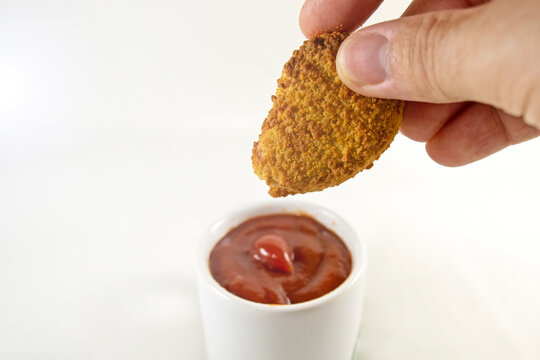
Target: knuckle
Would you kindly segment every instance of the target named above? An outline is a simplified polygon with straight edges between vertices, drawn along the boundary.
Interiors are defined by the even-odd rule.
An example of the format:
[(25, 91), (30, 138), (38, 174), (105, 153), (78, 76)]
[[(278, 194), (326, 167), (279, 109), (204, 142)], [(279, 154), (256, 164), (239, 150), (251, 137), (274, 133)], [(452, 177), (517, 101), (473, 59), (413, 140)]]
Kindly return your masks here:
[(529, 125), (534, 127), (540, 131), (540, 86), (536, 85), (534, 89), (529, 90), (523, 98), (523, 106), (522, 104), (523, 111), (523, 115), (525, 122)]
[(457, 60), (458, 54), (451, 54), (451, 48), (448, 43), (448, 32), (453, 30), (454, 22), (452, 12), (447, 13), (427, 14), (422, 17), (416, 29), (416, 33), (410, 37), (410, 43), (405, 47), (408, 52), (407, 56), (409, 64), (409, 68), (413, 70), (411, 82), (417, 89), (423, 92), (427, 90), (431, 92), (431, 96), (442, 101), (451, 100), (456, 100), (448, 93), (447, 88), (449, 81), (455, 75), (456, 66), (448, 66)]

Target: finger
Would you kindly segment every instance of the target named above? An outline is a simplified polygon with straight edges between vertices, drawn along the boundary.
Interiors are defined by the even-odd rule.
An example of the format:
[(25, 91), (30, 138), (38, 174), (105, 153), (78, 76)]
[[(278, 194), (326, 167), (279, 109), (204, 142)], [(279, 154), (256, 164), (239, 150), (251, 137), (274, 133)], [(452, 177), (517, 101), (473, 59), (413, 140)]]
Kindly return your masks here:
[(400, 130), (402, 134), (416, 141), (425, 142), (432, 138), (445, 124), (453, 118), (469, 104), (467, 103), (433, 104), (429, 103), (413, 102), (407, 102), (405, 107), (403, 119)]
[[(322, 33), (340, 30), (348, 32), (352, 32), (363, 24), (379, 6), (383, 0), (306, 0), (300, 12), (300, 26), (304, 34), (309, 38)], [(489, 1), (487, 0), (417, 0), (412, 2), (403, 15), (405, 16), (439, 10), (463, 8)]]
[(439, 164), (447, 166), (461, 166), (484, 158), (511, 145), (531, 139), (540, 135), (540, 130), (526, 124), (522, 119), (509, 115), (502, 111), (486, 105), (476, 103), (469, 106), (443, 127), (426, 145), (426, 149), (430, 157)]
[[(322, 33), (340, 30), (348, 32), (352, 32), (363, 24), (379, 6), (383, 0), (306, 0), (300, 12), (300, 26), (304, 34), (309, 38)], [(404, 16), (440, 10), (451, 9), (464, 8), (489, 1), (487, 0), (417, 0), (412, 2), (408, 9), (405, 11)]]
[[(464, 101), (463, 95), (457, 90), (456, 81), (459, 76), (468, 76), (469, 70), (464, 69), (464, 61), (460, 61), (460, 52), (471, 53), (471, 49), (459, 49), (463, 45), (462, 38), (479, 32), (471, 30), (472, 26), (467, 24), (478, 14), (472, 14), (477, 8), (462, 10), (453, 10), (434, 12), (402, 18), (397, 20), (375, 25), (359, 30), (347, 38), (340, 48), (337, 57), (337, 71), (343, 82), (353, 90), (364, 95), (387, 98), (398, 98), (403, 100), (442, 103)], [(467, 26), (467, 31), (462, 30)]]
[(352, 32), (367, 20), (384, 0), (306, 0), (300, 12), (300, 18), (299, 20), (301, 29), (305, 36), (309, 38), (322, 33), (330, 32), (339, 30), (347, 32)]
[[(460, 103), (438, 104), (415, 102), (407, 102), (404, 113), (403, 121), (400, 129), (401, 133), (415, 141), (426, 142), (430, 139), (451, 119), (464, 109), (469, 104), (464, 102)], [(428, 12), (452, 9), (466, 8), (484, 3), (490, 0), (416, 0), (411, 3), (402, 16), (410, 16)]]
[[(354, 91), (369, 96), (438, 103), (474, 101), (496, 106), (515, 116), (523, 117), (532, 124), (535, 120), (540, 123), (540, 103), (531, 100), (540, 92), (535, 79), (540, 77), (540, 69), (537, 65), (537, 56), (516, 56), (512, 49), (524, 54), (536, 54), (538, 46), (533, 33), (540, 30), (540, 24), (527, 23), (534, 31), (530, 33), (518, 27), (518, 33), (513, 33), (514, 25), (522, 22), (517, 16), (522, 14), (525, 9), (519, 8), (517, 12), (508, 8), (507, 2), (494, 2), (486, 5), (466, 9), (441, 11), (407, 17), (361, 29), (345, 40), (337, 54), (337, 71), (343, 82)], [(528, 70), (531, 76), (524, 76), (522, 72)], [(516, 46), (516, 36), (519, 36), (520, 43)], [(534, 3), (531, 7), (540, 7), (540, 3)]]
[(415, 0), (408, 7), (403, 14), (403, 16), (408, 16), (420, 14), (429, 12), (445, 10), (466, 8), (483, 4), (491, 0), (450, 0)]

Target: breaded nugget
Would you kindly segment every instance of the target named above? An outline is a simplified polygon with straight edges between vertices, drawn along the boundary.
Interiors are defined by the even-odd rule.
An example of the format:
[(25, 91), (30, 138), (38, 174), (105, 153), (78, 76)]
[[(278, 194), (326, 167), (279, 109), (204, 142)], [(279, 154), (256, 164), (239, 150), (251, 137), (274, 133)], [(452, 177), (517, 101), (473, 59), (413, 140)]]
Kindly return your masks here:
[(397, 133), (402, 119), (404, 105), (402, 101), (377, 99), (356, 94), (343, 84), (337, 74), (335, 61), (338, 48), (348, 34), (335, 32), (307, 40), (299, 49), (295, 50), (290, 60), (285, 64), (276, 93), (272, 98), (273, 106), (262, 125), (262, 132), (253, 147), (252, 160), (255, 173), (270, 186), (269, 194), (274, 197), (317, 191), (342, 183), (364, 169), (369, 169), (374, 161), (387, 149)]

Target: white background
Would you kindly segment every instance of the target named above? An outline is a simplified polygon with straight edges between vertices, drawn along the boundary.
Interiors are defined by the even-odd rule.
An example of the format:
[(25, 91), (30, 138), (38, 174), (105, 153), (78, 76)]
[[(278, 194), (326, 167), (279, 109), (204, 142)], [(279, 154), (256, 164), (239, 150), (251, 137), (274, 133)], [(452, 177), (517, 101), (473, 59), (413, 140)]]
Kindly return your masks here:
[[(90, 1), (42, 0), (0, 0), (0, 359), (204, 359), (204, 346), (196, 296), (193, 255), (199, 239), (213, 219), (241, 206), (269, 199), (264, 183), (252, 173), (250, 160), (251, 146), (266, 115), (283, 64), (303, 39), (297, 24), (300, 0), (263, 1), (101, 0)], [(421, 145), (400, 135), (373, 168), (338, 187), (296, 198), (323, 205), (343, 216), (366, 238), (369, 250), (368, 288), (358, 359), (540, 359), (540, 139), (515, 146), (478, 163), (460, 168), (444, 168), (431, 161)], [(405, 0), (388, 0), (369, 23), (398, 17), (407, 5)]]

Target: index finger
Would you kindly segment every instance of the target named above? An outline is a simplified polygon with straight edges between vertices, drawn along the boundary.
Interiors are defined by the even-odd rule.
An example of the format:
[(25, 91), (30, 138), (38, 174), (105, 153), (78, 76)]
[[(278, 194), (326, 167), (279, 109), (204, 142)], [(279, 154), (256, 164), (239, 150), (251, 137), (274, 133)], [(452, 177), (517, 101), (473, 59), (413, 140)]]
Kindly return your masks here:
[(379, 6), (383, 0), (306, 0), (300, 12), (300, 26), (303, 33), (308, 38), (324, 33), (340, 30), (340, 31), (351, 32), (353, 31), (366, 21)]
[[(306, 0), (300, 12), (300, 27), (305, 36), (309, 38), (322, 33), (330, 32), (339, 30), (351, 33), (363, 24), (375, 11), (384, 0)], [(491, 0), (413, 0), (408, 8), (403, 15), (405, 16), (440, 10), (462, 8), (480, 5)]]

